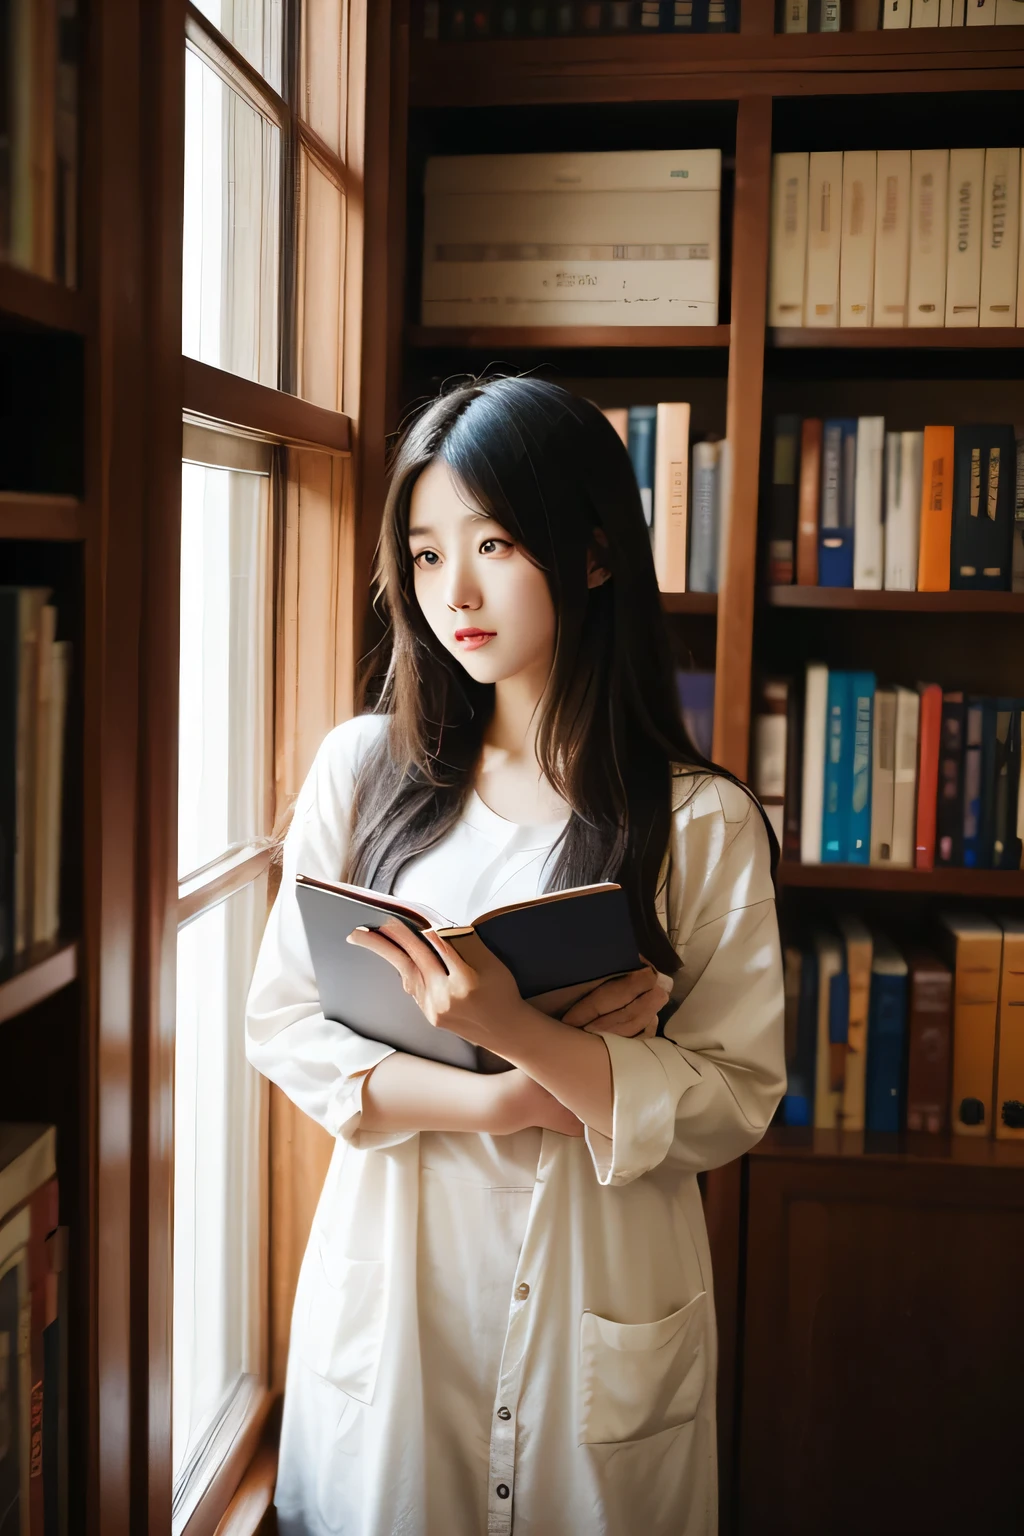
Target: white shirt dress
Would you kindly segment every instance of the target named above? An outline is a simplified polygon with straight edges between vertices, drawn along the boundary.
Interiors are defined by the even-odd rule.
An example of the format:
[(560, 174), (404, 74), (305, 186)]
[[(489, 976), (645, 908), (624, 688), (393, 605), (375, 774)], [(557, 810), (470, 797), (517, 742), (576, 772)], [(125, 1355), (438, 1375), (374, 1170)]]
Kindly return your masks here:
[[(276, 1498), (280, 1536), (662, 1536), (712, 1536), (717, 1530), (716, 1335), (709, 1249), (696, 1173), (736, 1159), (760, 1139), (785, 1088), (782, 966), (766, 836), (759, 814), (742, 790), (712, 775), (677, 777), (663, 923), (683, 962), (671, 985), (677, 1008), (660, 1038), (607, 1036), (614, 1091), (612, 1134), (572, 1138), (534, 1128), (509, 1136), (460, 1133), (376, 1134), (359, 1129), (364, 1075), (391, 1051), (323, 1018), (293, 886), (297, 872), (335, 880), (344, 866), (355, 771), (385, 721), (363, 716), (334, 729), (323, 742), (298, 799), (284, 849), (282, 883), (262, 943), (247, 1005), (248, 1059), (337, 1139), (302, 1265), (293, 1316)], [(404, 870), (395, 893), (462, 923), (488, 907), (531, 897), (544, 888), (544, 864), (562, 827), (509, 824), (473, 794), (451, 834)]]

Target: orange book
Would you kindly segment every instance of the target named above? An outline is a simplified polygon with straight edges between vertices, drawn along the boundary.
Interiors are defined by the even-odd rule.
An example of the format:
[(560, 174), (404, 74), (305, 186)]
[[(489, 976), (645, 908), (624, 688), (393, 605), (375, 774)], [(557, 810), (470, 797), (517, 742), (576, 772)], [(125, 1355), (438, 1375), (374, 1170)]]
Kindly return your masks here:
[(996, 1039), (1003, 940), (1003, 930), (991, 919), (976, 913), (948, 913), (941, 916), (946, 957), (954, 972), (953, 1068), (950, 1122), (954, 1134), (975, 1137), (992, 1137)]
[(924, 430), (921, 505), (917, 589), (923, 591), (948, 591), (950, 587), (950, 555), (952, 528), (954, 445), (954, 428), (950, 426), (926, 426)]
[(687, 583), (688, 482), (690, 413), (689, 403), (658, 403), (657, 409), (655, 451), (653, 544), (655, 565), (661, 592), (685, 592)]
[(1024, 1140), (1024, 920), (1000, 915), (997, 919), (1003, 931), (1003, 950), (999, 1000), (997, 1090), (996, 1095), (995, 1133), (997, 1139)]
[(802, 422), (796, 560), (796, 582), (800, 585), (818, 586), (818, 537), (823, 421), (811, 418)]
[(939, 760), (942, 712), (942, 688), (935, 683), (921, 686), (915, 857), (915, 868), (925, 870), (933, 870), (935, 853)]

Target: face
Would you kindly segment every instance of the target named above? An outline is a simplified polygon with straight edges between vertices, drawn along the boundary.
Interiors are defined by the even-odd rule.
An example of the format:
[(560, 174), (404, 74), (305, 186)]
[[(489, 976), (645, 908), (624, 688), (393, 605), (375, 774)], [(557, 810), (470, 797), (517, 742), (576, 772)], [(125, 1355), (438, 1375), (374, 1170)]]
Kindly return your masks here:
[(435, 461), (419, 476), (410, 501), (409, 546), (414, 565), (414, 591), (424, 618), (435, 636), (477, 682), (492, 684), (529, 674), (543, 685), (553, 660), (556, 622), (553, 602), (545, 576), (501, 526), (481, 510), (443, 462)]

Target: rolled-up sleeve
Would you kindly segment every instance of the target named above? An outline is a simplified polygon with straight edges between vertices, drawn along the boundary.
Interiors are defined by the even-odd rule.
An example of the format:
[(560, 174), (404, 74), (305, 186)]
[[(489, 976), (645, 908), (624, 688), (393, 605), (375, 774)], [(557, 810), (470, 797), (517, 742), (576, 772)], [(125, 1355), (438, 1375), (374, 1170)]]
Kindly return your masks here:
[(295, 893), (295, 876), (299, 872), (323, 879), (338, 880), (346, 856), (355, 764), (370, 729), (379, 728), (376, 722), (362, 718), (335, 729), (324, 739), (300, 792), (283, 848), (281, 884), (263, 935), (246, 1005), (246, 1055), (254, 1067), (276, 1084), (303, 1111), (334, 1135), (360, 1146), (382, 1147), (406, 1140), (413, 1132), (389, 1134), (361, 1132), (362, 1093), (367, 1074), (394, 1050), (323, 1016), (304, 928)]
[(613, 1113), (611, 1138), (587, 1128), (586, 1137), (600, 1184), (625, 1185), (664, 1162), (690, 1174), (717, 1167), (743, 1154), (763, 1136), (785, 1089), (783, 973), (767, 836), (757, 809), (744, 792), (726, 781), (712, 780), (675, 819), (668, 901), (669, 929), (682, 961), (671, 991), (677, 1006), (660, 1037), (632, 1039), (604, 1034), (612, 1069)]

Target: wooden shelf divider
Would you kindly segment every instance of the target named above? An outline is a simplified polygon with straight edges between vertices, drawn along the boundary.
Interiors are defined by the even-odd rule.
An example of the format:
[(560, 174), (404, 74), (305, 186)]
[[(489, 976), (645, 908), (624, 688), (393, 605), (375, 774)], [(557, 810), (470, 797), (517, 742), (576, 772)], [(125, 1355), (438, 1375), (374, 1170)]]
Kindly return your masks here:
[(924, 895), (949, 895), (977, 898), (1024, 899), (1024, 871), (951, 868), (924, 870), (839, 863), (808, 865), (782, 860), (778, 867), (778, 881), (781, 886), (880, 892), (895, 892)]
[(87, 307), (83, 292), (41, 278), (33, 274), (0, 262), (0, 315), (11, 316), (34, 325), (61, 331), (83, 334), (87, 331)]
[(60, 942), (44, 951), (31, 952), (11, 976), (0, 982), (0, 1024), (39, 1004), (75, 980), (78, 972), (78, 942)]
[(36, 495), (0, 492), (0, 539), (63, 541), (77, 541), (86, 538), (87, 514), (84, 503), (73, 497)]
[(1018, 613), (1024, 616), (1024, 593), (968, 591), (927, 592), (872, 591), (856, 589), (792, 585), (768, 587), (765, 597), (768, 604), (775, 607), (795, 608), (901, 612), (910, 614), (931, 613)]
[(843, 328), (791, 327), (770, 329), (769, 334), (770, 345), (781, 349), (893, 349), (1002, 349), (1024, 347), (1024, 328), (983, 327), (959, 328)]
[(519, 350), (545, 348), (555, 350), (579, 348), (726, 348), (730, 342), (730, 325), (711, 326), (571, 326), (519, 327), (513, 326), (431, 327), (415, 325), (408, 328), (407, 339), (413, 348), (473, 350), (505, 348)]
[(718, 607), (718, 593), (684, 592), (682, 593), (662, 593), (661, 600), (664, 611), (669, 614), (716, 615)]

